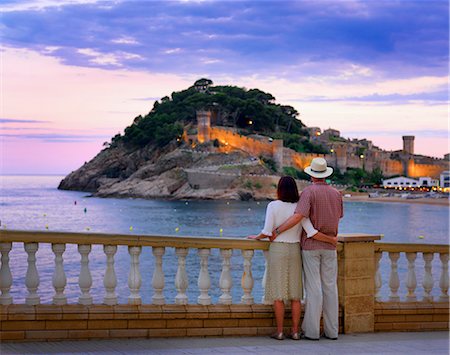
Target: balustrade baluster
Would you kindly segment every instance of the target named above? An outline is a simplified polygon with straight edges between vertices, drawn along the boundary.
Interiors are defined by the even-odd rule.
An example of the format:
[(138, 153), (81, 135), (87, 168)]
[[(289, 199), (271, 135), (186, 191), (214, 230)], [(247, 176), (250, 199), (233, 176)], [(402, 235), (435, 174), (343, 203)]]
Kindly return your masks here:
[(79, 285), (81, 292), (81, 294), (79, 298), (78, 303), (84, 305), (92, 305), (92, 297), (89, 292), (92, 285), (92, 279), (91, 274), (89, 268), (89, 254), (91, 250), (91, 245), (78, 245), (78, 250), (81, 256), (81, 266), (79, 278)]
[(441, 294), (439, 300), (442, 302), (448, 302), (449, 300), (448, 291), (449, 285), (448, 264), (449, 258), (449, 254), (447, 253), (442, 253), (440, 254), (441, 266), (441, 273), (439, 285), (441, 290)]
[(219, 282), (220, 289), (221, 287), (222, 294), (219, 298), (219, 304), (232, 304), (232, 297), (230, 292), (232, 287), (232, 280), (230, 268), (230, 259), (232, 255), (232, 249), (221, 249), (220, 251), (222, 258), (222, 270)]
[(0, 278), (0, 288), (2, 293), (0, 297), (0, 305), (8, 305), (12, 303), (12, 297), (10, 294), (10, 289), (12, 285), (12, 274), (10, 270), (9, 263), (9, 253), (12, 248), (12, 243), (8, 242), (3, 242), (5, 243), (0, 243), (1, 259)]
[(139, 255), (141, 254), (142, 246), (129, 246), (128, 249), (130, 255), (131, 261), (130, 270), (128, 279), (128, 283), (130, 291), (130, 295), (128, 298), (128, 303), (135, 305), (141, 304), (141, 297), (139, 292), (141, 285), (141, 277), (139, 269)]
[(28, 263), (25, 281), (26, 286), (28, 290), (28, 294), (26, 298), (26, 305), (36, 305), (40, 303), (40, 296), (36, 293), (40, 283), (39, 276), (36, 265), (36, 257), (35, 255), (38, 249), (39, 245), (38, 243), (24, 243), (24, 248), (28, 255), (27, 262)]
[(66, 276), (64, 271), (63, 262), (63, 254), (66, 248), (66, 244), (52, 244), (52, 250), (55, 255), (55, 269), (52, 280), (54, 289), (55, 289), (55, 294), (53, 298), (53, 303), (57, 305), (62, 305), (67, 304), (67, 298), (65, 294), (64, 295), (64, 291), (66, 284)]
[(433, 253), (423, 253), (423, 258), (425, 262), (425, 272), (422, 285), (423, 285), (424, 290), (424, 294), (423, 301), (433, 301), (433, 297), (431, 295), (431, 291), (433, 287), (434, 281), (432, 275), (432, 265), (431, 263), (433, 259), (434, 255)]
[(375, 297), (376, 301), (381, 302), (381, 292), (380, 294), (382, 284), (382, 280), (380, 270), (380, 261), (382, 257), (382, 252), (375, 252), (375, 256), (374, 260), (375, 264)]
[(208, 269), (208, 257), (210, 253), (210, 249), (199, 249), (197, 254), (201, 257), (200, 264), (200, 270), (198, 280), (198, 285), (200, 292), (200, 294), (197, 299), (198, 304), (205, 305), (211, 305), (211, 298), (208, 294), (209, 289), (211, 284)]
[(152, 285), (154, 290), (154, 294), (152, 297), (152, 303), (157, 305), (161, 305), (165, 304), (165, 299), (163, 291), (165, 285), (164, 274), (162, 268), (162, 257), (165, 253), (165, 247), (153, 247), (152, 252), (155, 258), (155, 266), (153, 275), (152, 280)]
[(244, 259), (243, 276), (242, 275), (241, 285), (243, 289), (244, 293), (240, 300), (244, 304), (253, 304), (253, 297), (251, 294), (253, 288), (254, 282), (252, 275), (252, 271), (251, 269), (252, 265), (251, 260), (253, 256), (254, 252), (253, 250), (242, 250), (242, 254)]
[(263, 252), (265, 260), (265, 269), (264, 274), (262, 280), (262, 285), (263, 295), (261, 301), (262, 304), (271, 304), (265, 301), (265, 290), (267, 277), (268, 267), (268, 262), (269, 252), (268, 250), (264, 250)]
[(176, 248), (176, 254), (178, 257), (178, 267), (175, 280), (175, 286), (178, 292), (175, 298), (175, 303), (178, 304), (183, 304), (183, 305), (188, 303), (188, 298), (186, 294), (186, 290), (188, 286), (188, 278), (185, 267), (186, 259), (188, 252), (188, 248)]
[(417, 252), (406, 252), (406, 257), (408, 261), (408, 273), (407, 275), (406, 286), (408, 290), (408, 293), (406, 297), (407, 300), (412, 302), (417, 300), (417, 298), (415, 292), (417, 284), (416, 278), (415, 267), (415, 261), (417, 256)]
[(106, 265), (107, 265), (105, 274), (103, 282), (106, 292), (105, 297), (104, 295), (103, 303), (107, 305), (117, 305), (117, 297), (115, 293), (115, 289), (117, 284), (117, 280), (115, 271), (114, 266), (114, 256), (117, 251), (117, 246), (113, 245), (103, 245), (104, 252), (107, 257)]
[(398, 291), (399, 285), (399, 280), (397, 262), (400, 256), (399, 252), (389, 252), (389, 257), (391, 261), (391, 270), (390, 274), (389, 285), (391, 291), (390, 298), (389, 296), (390, 301), (399, 301)]

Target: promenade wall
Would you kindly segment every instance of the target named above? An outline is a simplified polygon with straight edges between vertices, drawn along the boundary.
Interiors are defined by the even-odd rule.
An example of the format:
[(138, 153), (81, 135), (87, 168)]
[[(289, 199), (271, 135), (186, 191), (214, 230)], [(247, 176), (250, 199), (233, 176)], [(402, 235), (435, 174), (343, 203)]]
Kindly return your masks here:
[[(0, 270), (0, 301), (1, 341), (46, 341), (50, 340), (214, 336), (267, 336), (275, 329), (275, 322), (272, 306), (265, 304), (264, 300), (255, 300), (252, 294), (254, 280), (252, 274), (252, 260), (255, 250), (261, 250), (266, 257), (269, 243), (235, 238), (172, 237), (0, 230), (1, 265)], [(400, 244), (375, 242), (380, 236), (355, 234), (339, 236), (338, 255), (339, 332), (345, 334), (383, 331), (424, 331), (449, 329), (448, 265), (449, 245)], [(52, 304), (41, 304), (36, 291), (39, 284), (35, 254), (39, 243), (50, 243), (55, 254), (55, 273), (52, 281), (56, 292)], [(77, 244), (81, 255), (79, 283), (81, 293), (77, 304), (68, 304), (64, 294), (65, 280), (62, 254), (65, 244)], [(88, 266), (88, 256), (91, 244), (103, 245), (107, 258), (104, 285), (107, 292), (102, 304), (94, 304), (89, 292), (92, 282)], [(114, 289), (117, 281), (113, 268), (114, 248), (119, 245), (127, 245), (130, 254), (129, 291), (128, 304), (118, 304)], [(154, 291), (151, 304), (142, 304), (140, 285), (141, 281), (139, 263), (142, 247), (152, 247), (155, 265), (152, 281)], [(189, 304), (186, 296), (187, 278), (185, 263), (188, 249), (196, 249), (201, 260), (198, 278), (198, 304)], [(178, 293), (174, 300), (166, 300), (163, 292), (165, 287), (163, 262), (164, 248), (175, 248), (178, 261), (178, 267), (175, 285)], [(219, 287), (223, 292), (217, 304), (212, 303), (207, 291), (212, 287), (209, 276), (208, 257), (212, 248), (218, 248), (223, 259)], [(230, 259), (233, 250), (239, 250), (244, 258), (241, 286), (243, 294), (239, 304), (234, 304), (231, 299)], [(26, 275), (12, 275), (9, 268), (9, 252), (22, 244), (29, 255)], [(390, 289), (389, 301), (380, 301), (379, 292), (382, 282), (379, 270), (383, 252), (389, 256), (391, 268), (388, 284)], [(397, 262), (403, 254), (408, 260), (408, 275), (405, 283), (408, 290), (405, 300), (398, 295), (400, 285)], [(416, 294), (417, 282), (414, 269), (416, 256), (424, 259), (425, 273), (422, 281), (424, 295)], [(28, 288), (25, 304), (15, 304), (10, 292), (12, 284)], [(431, 265), (433, 258), (441, 262), (439, 283), (440, 294), (437, 298), (431, 292), (437, 275), (433, 275)], [(289, 310), (286, 315), (286, 332), (291, 327)], [(214, 265), (215, 272), (219, 272), (220, 265)]]

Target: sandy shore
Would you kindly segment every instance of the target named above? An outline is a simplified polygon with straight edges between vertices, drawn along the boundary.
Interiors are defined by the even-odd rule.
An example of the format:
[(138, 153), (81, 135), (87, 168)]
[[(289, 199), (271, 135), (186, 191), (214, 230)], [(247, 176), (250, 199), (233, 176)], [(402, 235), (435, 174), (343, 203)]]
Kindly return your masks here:
[(390, 202), (397, 203), (420, 204), (426, 204), (446, 206), (450, 206), (450, 199), (440, 198), (437, 199), (433, 198), (427, 198), (409, 199), (397, 197), (378, 197), (370, 198), (368, 195), (364, 194), (362, 195), (353, 195), (350, 197), (344, 197), (344, 201), (367, 202)]

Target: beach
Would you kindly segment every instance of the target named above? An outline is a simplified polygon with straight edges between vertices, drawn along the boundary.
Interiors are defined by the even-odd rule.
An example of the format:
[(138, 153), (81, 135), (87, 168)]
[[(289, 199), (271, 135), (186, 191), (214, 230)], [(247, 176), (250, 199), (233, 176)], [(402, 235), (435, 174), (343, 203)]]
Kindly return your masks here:
[(392, 196), (388, 197), (371, 197), (367, 194), (356, 194), (351, 193), (351, 197), (344, 197), (344, 201), (365, 202), (382, 202), (397, 203), (420, 204), (424, 204), (444, 206), (450, 206), (450, 198), (431, 198), (425, 197), (409, 199), (405, 198)]

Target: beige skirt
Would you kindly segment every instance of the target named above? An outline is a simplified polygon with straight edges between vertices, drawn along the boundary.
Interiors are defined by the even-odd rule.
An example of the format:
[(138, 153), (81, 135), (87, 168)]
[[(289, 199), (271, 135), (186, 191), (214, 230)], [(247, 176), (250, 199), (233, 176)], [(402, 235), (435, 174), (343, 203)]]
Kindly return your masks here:
[(265, 290), (265, 301), (272, 303), (276, 300), (290, 301), (291, 300), (299, 300), (303, 297), (302, 274), (302, 264), (299, 243), (292, 243), (272, 242), (269, 249), (268, 266)]

